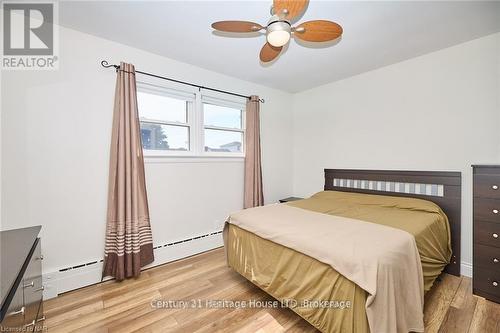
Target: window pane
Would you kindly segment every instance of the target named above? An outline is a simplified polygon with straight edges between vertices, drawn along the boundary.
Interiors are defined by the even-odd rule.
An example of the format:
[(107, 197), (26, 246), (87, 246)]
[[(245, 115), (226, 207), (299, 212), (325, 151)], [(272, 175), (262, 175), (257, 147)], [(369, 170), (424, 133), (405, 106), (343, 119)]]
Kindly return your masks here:
[(189, 128), (185, 126), (164, 125), (144, 122), (141, 122), (141, 136), (143, 149), (150, 150), (159, 150), (182, 151), (189, 151)]
[(240, 132), (236, 132), (219, 130), (205, 129), (205, 145), (204, 150), (207, 152), (242, 152), (242, 144), (243, 134)]
[(138, 91), (137, 95), (138, 99), (138, 108), (140, 117), (145, 119), (166, 121), (187, 123), (187, 100), (178, 99), (160, 95)]
[(240, 109), (233, 108), (204, 103), (204, 122), (206, 126), (213, 126), (242, 129), (242, 113)]

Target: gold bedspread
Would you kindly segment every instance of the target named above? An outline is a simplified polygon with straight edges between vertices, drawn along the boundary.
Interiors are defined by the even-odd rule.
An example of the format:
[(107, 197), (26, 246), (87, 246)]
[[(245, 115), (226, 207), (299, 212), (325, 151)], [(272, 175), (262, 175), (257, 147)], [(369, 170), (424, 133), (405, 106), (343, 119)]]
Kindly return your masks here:
[[(320, 307), (297, 307), (292, 309), (322, 332), (369, 332), (365, 309), (366, 292), (336, 271), (331, 266), (291, 249), (262, 238), (237, 226), (229, 225), (227, 244), (228, 264), (246, 278), (277, 299), (285, 299), (319, 301), (350, 301), (350, 308)], [(323, 213), (357, 219), (402, 229), (414, 235), (422, 262), (425, 291), (428, 291), (451, 257), (450, 234), (447, 218), (438, 206), (431, 202), (417, 199), (330, 191), (322, 191), (308, 199), (292, 202), (287, 204), (300, 208)]]

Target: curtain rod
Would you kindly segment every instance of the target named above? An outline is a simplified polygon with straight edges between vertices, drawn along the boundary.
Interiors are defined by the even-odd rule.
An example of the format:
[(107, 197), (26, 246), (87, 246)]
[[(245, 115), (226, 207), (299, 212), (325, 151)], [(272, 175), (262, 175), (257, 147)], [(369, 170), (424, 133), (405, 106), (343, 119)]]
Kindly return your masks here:
[[(137, 70), (134, 72), (149, 76), (174, 82), (195, 87), (201, 90), (201, 89), (213, 91), (221, 93), (227, 94), (244, 98), (249, 99), (252, 97), (244, 95), (243, 95), (227, 91), (217, 89), (198, 85), (196, 84), (191, 83), (170, 78), (150, 73)], [(108, 68), (113, 67), (117, 72), (120, 68), (121, 67), (118, 65), (110, 64), (105, 60), (101, 60), (101, 64), (104, 68)], [(259, 98), (259, 102), (264, 103), (265, 103), (265, 100)]]

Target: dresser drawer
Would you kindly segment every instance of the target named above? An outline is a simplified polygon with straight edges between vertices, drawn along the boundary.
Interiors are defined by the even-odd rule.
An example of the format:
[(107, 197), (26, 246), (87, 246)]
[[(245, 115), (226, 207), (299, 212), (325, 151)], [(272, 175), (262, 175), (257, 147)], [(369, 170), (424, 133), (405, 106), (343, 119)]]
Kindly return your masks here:
[(500, 175), (474, 175), (474, 189), (473, 191), (474, 197), (478, 197), (496, 199), (500, 199)]
[(493, 271), (486, 269), (474, 267), (474, 278), (473, 282), (474, 286), (473, 286), (475, 290), (478, 290), (483, 292), (497, 297), (500, 296), (500, 272), (496, 271)]
[(495, 199), (479, 198), (474, 198), (474, 219), (477, 220), (493, 222), (500, 223), (500, 200)]
[(478, 244), (474, 244), (474, 258), (473, 262), (475, 267), (477, 267), (500, 272), (500, 247), (495, 247)]
[(496, 223), (493, 223), (476, 221), (474, 223), (474, 243), (477, 243), (490, 246), (500, 247), (500, 224)]

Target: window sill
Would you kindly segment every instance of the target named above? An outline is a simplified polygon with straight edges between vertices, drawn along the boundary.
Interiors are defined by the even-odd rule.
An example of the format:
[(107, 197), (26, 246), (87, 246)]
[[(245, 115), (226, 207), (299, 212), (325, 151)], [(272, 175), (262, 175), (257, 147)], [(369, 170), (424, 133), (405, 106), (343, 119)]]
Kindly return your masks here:
[(244, 156), (187, 156), (163, 155), (149, 156), (145, 155), (144, 160), (145, 164), (164, 163), (244, 163)]

